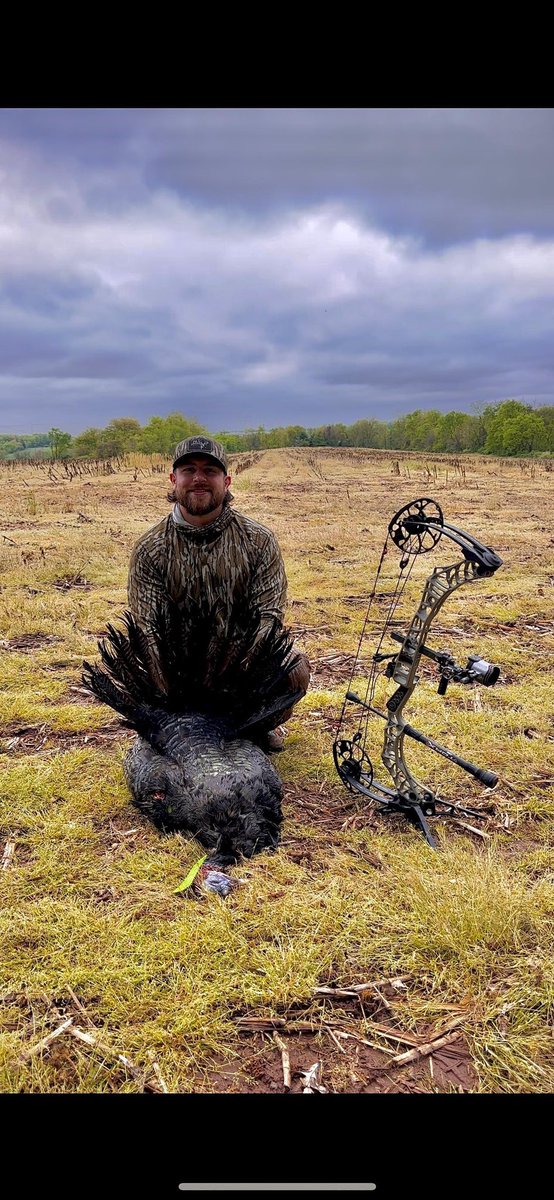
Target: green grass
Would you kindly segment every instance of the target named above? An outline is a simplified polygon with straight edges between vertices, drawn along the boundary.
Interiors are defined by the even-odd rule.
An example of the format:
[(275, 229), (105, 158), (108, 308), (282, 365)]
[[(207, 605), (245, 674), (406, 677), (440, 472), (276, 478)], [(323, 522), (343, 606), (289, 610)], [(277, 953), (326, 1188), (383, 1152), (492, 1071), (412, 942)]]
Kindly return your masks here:
[[(553, 619), (554, 550), (530, 516), (546, 505), (548, 476), (519, 479), (516, 494), (510, 472), (465, 460), (469, 488), (441, 493), (441, 504), (455, 524), (489, 531), (491, 545), (508, 544), (509, 561), (498, 578), (457, 592), (445, 605), (438, 624), (455, 633), (434, 636), (462, 660), (475, 649), (501, 665), (507, 681), (478, 693), (451, 686), (444, 702), (436, 694), (436, 677), (425, 673), (408, 711), (412, 724), (500, 775), (486, 841), (448, 822), (435, 824), (441, 850), (434, 853), (406, 821), (381, 817), (339, 783), (332, 759), (333, 724), (341, 710), (346, 682), (318, 677), (288, 724), (287, 752), (275, 760), (285, 786), (285, 820), (279, 853), (261, 855), (233, 872), (245, 882), (225, 901), (211, 894), (198, 901), (174, 891), (202, 850), (192, 837), (159, 835), (131, 805), (122, 770), (126, 739), (86, 744), (83, 739), (114, 724), (116, 715), (102, 705), (82, 704), (70, 688), (80, 685), (81, 658), (95, 656), (96, 637), (124, 608), (128, 550), (140, 533), (166, 511), (161, 476), (134, 485), (131, 474), (94, 480), (84, 493), (32, 478), (37, 513), (27, 527), (1, 526), (18, 545), (0, 544), (4, 572), (0, 602), (0, 642), (31, 633), (55, 639), (22, 649), (0, 646), (4, 687), (0, 705), (0, 851), (13, 839), (15, 856), (0, 876), (0, 1090), (33, 1092), (136, 1091), (142, 1087), (115, 1057), (123, 1053), (148, 1074), (153, 1051), (169, 1091), (209, 1090), (213, 1062), (245, 1055), (238, 1015), (302, 1015), (318, 1026), (334, 1014), (375, 1042), (374, 1016), (313, 994), (316, 988), (406, 974), (410, 980), (376, 1019), (422, 1037), (459, 1011), (481, 1092), (548, 1092), (554, 1085), (553, 1027), (554, 833), (550, 780), (554, 778), (552, 636), (523, 628), (537, 612)], [(303, 479), (301, 454), (289, 478), (285, 452), (269, 453), (237, 480), (238, 507), (273, 527), (284, 549), (289, 581), (289, 620), (311, 658), (355, 651), (386, 525), (382, 511), (394, 508), (389, 458), (364, 466), (363, 492), (352, 459), (323, 456), (323, 478), (313, 473), (307, 491), (286, 491)], [(482, 803), (481, 788), (451, 765), (410, 742), (405, 758), (416, 775), (457, 803)], [(63, 1037), (29, 1061), (20, 1057), (71, 1012), (70, 987), (84, 1006), (112, 1056)], [(46, 729), (45, 747), (5, 749), (17, 723)], [(27, 490), (16, 473), (3, 486), (24, 521)], [(91, 582), (90, 590), (55, 587), (80, 571)], [(379, 766), (382, 725), (372, 728), (372, 757)], [(79, 510), (93, 517), (96, 526), (73, 527)], [(419, 484), (403, 478), (394, 487), (415, 496)], [(343, 1091), (350, 1085), (338, 1067), (329, 1075)], [(364, 692), (364, 678), (356, 674), (353, 687)], [(345, 501), (344, 479), (356, 500)]]

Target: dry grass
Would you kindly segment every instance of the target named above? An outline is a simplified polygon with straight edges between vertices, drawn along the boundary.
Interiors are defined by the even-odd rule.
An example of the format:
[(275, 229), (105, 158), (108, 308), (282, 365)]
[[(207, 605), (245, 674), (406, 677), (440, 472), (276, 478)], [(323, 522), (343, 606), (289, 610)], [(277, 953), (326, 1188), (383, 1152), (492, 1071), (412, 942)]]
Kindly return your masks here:
[[(289, 622), (314, 665), (313, 686), (289, 724), (288, 750), (277, 762), (286, 787), (284, 836), (278, 854), (260, 856), (240, 872), (246, 882), (225, 902), (212, 895), (199, 903), (172, 893), (201, 850), (191, 839), (159, 836), (130, 806), (120, 764), (129, 738), (111, 711), (79, 692), (81, 658), (92, 655), (105, 623), (124, 608), (128, 552), (138, 536), (166, 512), (164, 475), (140, 458), (110, 476), (52, 480), (44, 470), (20, 467), (0, 470), (0, 648), (4, 685), (0, 706), (0, 856), (10, 842), (14, 853), (0, 874), (0, 1088), (5, 1091), (138, 1091), (152, 1079), (151, 1051), (169, 1091), (210, 1090), (214, 1063), (245, 1056), (245, 1037), (236, 1030), (238, 1015), (299, 1017), (319, 1027), (331, 1019), (386, 1048), (375, 1024), (392, 1025), (423, 1040), (457, 1011), (475, 1069), (474, 1090), (505, 1092), (553, 1090), (554, 1074), (552, 933), (554, 908), (554, 823), (552, 819), (554, 543), (550, 522), (553, 480), (541, 465), (472, 458), (456, 461), (367, 451), (283, 450), (256, 456), (232, 480), (237, 507), (275, 530), (283, 549), (289, 578)], [(442, 851), (435, 854), (405, 822), (377, 816), (343, 789), (332, 764), (333, 722), (339, 712), (388, 520), (396, 509), (419, 494), (435, 496), (449, 519), (493, 546), (506, 561), (496, 578), (455, 592), (440, 614), (433, 638), (463, 660), (474, 649), (503, 666), (503, 682), (475, 694), (452, 686), (443, 702), (436, 694), (436, 677), (426, 664), (409, 714), (414, 724), (500, 775), (486, 842), (449, 823), (437, 824)], [(472, 804), (483, 803), (478, 784), (415, 744), (409, 762), (441, 795)], [(361, 1006), (313, 995), (317, 986), (409, 975), (405, 989)], [(21, 1056), (70, 1014), (85, 1027), (70, 992), (82, 1003), (104, 1049), (93, 1049), (64, 1034), (30, 1059)], [(353, 1088), (340, 1052), (325, 1081), (337, 1090)], [(455, 562), (456, 548), (443, 542), (431, 562)], [(406, 612), (431, 561), (418, 563)], [(381, 590), (391, 590), (397, 563), (390, 559)], [(333, 1043), (326, 1037), (320, 1053), (329, 1064)], [(378, 596), (375, 616), (385, 616), (387, 598)], [(119, 1053), (136, 1065), (138, 1075), (116, 1058)]]

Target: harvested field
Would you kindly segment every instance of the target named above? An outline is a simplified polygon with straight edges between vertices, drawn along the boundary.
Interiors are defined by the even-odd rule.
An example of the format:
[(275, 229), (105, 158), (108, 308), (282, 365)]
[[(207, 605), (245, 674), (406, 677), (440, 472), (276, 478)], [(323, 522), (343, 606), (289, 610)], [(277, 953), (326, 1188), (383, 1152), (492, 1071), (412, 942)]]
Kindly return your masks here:
[[(202, 851), (192, 838), (161, 836), (130, 804), (121, 763), (132, 735), (114, 714), (81, 691), (81, 660), (95, 656), (97, 638), (125, 607), (127, 562), (134, 541), (167, 512), (163, 463), (137, 456), (96, 474), (0, 464), (0, 875), (0, 1090), (6, 1092), (305, 1092), (549, 1092), (554, 1087), (554, 1041), (552, 1024), (554, 899), (554, 533), (551, 522), (554, 474), (540, 461), (434, 457), (365, 450), (295, 449), (236, 456), (231, 468), (236, 508), (275, 530), (284, 554), (289, 582), (288, 623), (312, 664), (312, 687), (288, 723), (287, 751), (274, 760), (285, 784), (285, 819), (279, 853), (261, 855), (233, 872), (244, 882), (224, 901), (212, 894), (196, 900), (174, 892)], [(434, 852), (403, 818), (384, 815), (341, 785), (333, 765), (332, 745), (389, 519), (405, 502), (430, 494), (448, 519), (495, 549), (505, 561), (495, 576), (461, 588), (448, 598), (433, 627), (432, 647), (450, 650), (461, 663), (474, 651), (502, 668), (495, 688), (450, 686), (445, 699), (438, 696), (436, 666), (426, 659), (407, 716), (418, 728), (501, 777), (493, 792), (416, 743), (408, 748), (413, 772), (444, 797), (484, 811), (482, 823), (430, 819), (441, 850)], [(403, 629), (432, 566), (458, 561), (457, 547), (445, 540), (414, 571), (397, 617)], [(399, 562), (387, 558), (367, 629), (376, 639), (394, 589)], [(379, 724), (372, 753), (377, 767), (383, 728)]]

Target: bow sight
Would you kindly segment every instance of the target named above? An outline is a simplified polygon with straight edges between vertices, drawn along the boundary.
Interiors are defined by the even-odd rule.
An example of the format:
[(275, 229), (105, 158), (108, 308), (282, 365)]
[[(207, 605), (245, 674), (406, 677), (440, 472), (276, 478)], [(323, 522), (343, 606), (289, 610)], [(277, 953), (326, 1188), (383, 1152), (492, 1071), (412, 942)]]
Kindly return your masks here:
[[(493, 686), (497, 682), (500, 675), (500, 668), (475, 655), (470, 655), (465, 668), (459, 666), (448, 652), (436, 652), (423, 645), (418, 649), (421, 655), (428, 657), (437, 663), (441, 670), (441, 674), (438, 689), (438, 695), (444, 695), (450, 681), (463, 684), (469, 684), (475, 682), (487, 687)], [(381, 661), (386, 657), (390, 659), (385, 670), (385, 676), (392, 678), (394, 674), (394, 668), (398, 655), (385, 656), (381, 655), (374, 655), (375, 661)], [(404, 636), (391, 630), (390, 637), (397, 642), (404, 643)], [(415, 645), (408, 645), (408, 651), (416, 651)]]
[[(432, 621), (448, 595), (462, 585), (492, 575), (502, 564), (502, 559), (491, 549), (463, 530), (445, 522), (439, 504), (428, 498), (422, 498), (407, 505), (397, 512), (390, 522), (350, 679), (350, 685), (354, 676), (389, 537), (402, 553), (399, 576), (377, 649), (373, 655), (365, 699), (350, 689), (346, 692), (333, 751), (336, 768), (345, 786), (377, 802), (382, 812), (402, 812), (420, 827), (431, 847), (436, 845), (424, 817), (436, 814), (436, 805), (440, 806), (443, 815), (451, 815), (455, 812), (482, 818), (483, 812), (442, 800), (420, 784), (409, 771), (403, 757), (404, 736), (418, 741), (455, 764), (489, 787), (495, 786), (499, 779), (494, 772), (479, 767), (439, 744), (406, 722), (402, 711), (418, 681), (417, 668), (422, 655), (436, 662), (440, 671), (439, 694), (444, 695), (450, 682), (465, 684), (476, 682), (488, 687), (497, 683), (501, 669), (475, 654), (470, 656), (465, 667), (459, 666), (449, 652), (433, 650), (424, 643)], [(417, 555), (432, 551), (444, 534), (462, 548), (463, 559), (451, 566), (437, 567), (426, 580), (422, 597), (406, 634), (390, 631), (391, 638), (401, 644), (400, 651), (390, 654), (381, 652), (381, 647)], [(366, 745), (370, 714), (380, 716), (386, 723), (381, 759), (395, 783), (393, 789), (376, 781)], [(378, 667), (384, 660), (388, 663), (383, 674), (397, 684), (383, 711), (374, 704)], [(358, 729), (350, 738), (341, 737), (347, 702), (359, 706)]]

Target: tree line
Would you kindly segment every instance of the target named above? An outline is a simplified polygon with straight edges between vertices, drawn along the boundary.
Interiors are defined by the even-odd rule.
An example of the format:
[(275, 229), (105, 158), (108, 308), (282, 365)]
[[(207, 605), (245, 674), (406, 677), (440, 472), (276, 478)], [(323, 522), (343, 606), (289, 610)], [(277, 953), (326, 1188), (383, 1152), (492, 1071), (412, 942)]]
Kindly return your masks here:
[(451, 412), (419, 409), (388, 422), (372, 418), (362, 419), (351, 424), (335, 423), (309, 428), (298, 425), (277, 427), (267, 430), (263, 425), (240, 432), (212, 431), (182, 413), (174, 412), (165, 417), (154, 416), (143, 426), (133, 417), (114, 418), (104, 429), (92, 427), (75, 436), (54, 427), (45, 434), (25, 435), (0, 435), (0, 459), (37, 457), (57, 459), (66, 458), (106, 459), (135, 452), (168, 456), (180, 440), (194, 434), (206, 434), (216, 438), (231, 452), (302, 446), (352, 447), (447, 453), (483, 453), (503, 456), (554, 454), (554, 406), (536, 407), (511, 398), (495, 404), (484, 406), (479, 413)]

